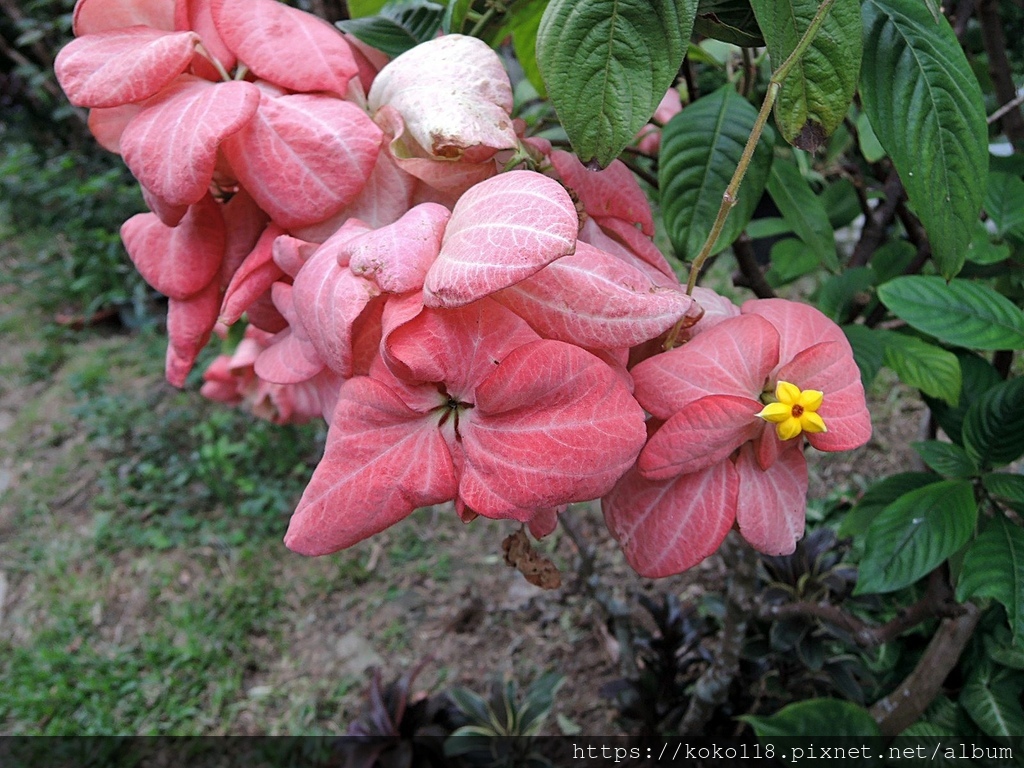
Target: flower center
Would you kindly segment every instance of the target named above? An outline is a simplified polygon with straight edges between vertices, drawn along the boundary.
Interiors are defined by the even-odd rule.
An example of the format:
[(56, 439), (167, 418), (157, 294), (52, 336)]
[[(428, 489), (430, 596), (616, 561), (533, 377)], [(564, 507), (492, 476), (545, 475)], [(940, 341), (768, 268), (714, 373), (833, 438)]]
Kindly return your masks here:
[(824, 395), (820, 390), (801, 390), (795, 385), (788, 382), (778, 381), (775, 391), (774, 402), (769, 402), (757, 416), (776, 425), (777, 434), (781, 440), (793, 439), (803, 432), (814, 433), (822, 433), (827, 431), (826, 425), (817, 412), (823, 401)]

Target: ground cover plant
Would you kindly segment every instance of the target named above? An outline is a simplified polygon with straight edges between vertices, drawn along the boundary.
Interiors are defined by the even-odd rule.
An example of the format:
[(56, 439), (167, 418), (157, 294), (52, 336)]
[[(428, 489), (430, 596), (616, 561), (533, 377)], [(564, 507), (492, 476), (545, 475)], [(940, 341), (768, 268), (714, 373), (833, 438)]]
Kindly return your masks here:
[[(120, 235), (138, 274), (167, 301), (165, 377), (179, 388), (202, 374), (202, 394), (278, 423), (327, 422), (325, 447), (288, 523), (285, 545), (301, 555), (332, 556), (399, 525), (423, 526), (422, 507), (517, 524), (541, 540), (557, 531), (576, 547), (577, 587), (605, 611), (624, 674), (607, 692), (642, 733), (695, 732), (813, 735), (841, 721), (859, 735), (956, 733), (980, 740), (1024, 733), (1020, 658), (1024, 483), (1013, 467), (1024, 452), (1024, 388), (1015, 374), (1015, 351), (1024, 347), (1020, 270), (1024, 181), (1018, 157), (1024, 129), (1003, 23), (1020, 26), (1016, 13), (990, 1), (941, 8), (914, 0), (752, 0), (748, 3), (407, 0), (349, 3), (336, 29), (311, 13), (271, 0), (78, 0), (72, 14), (73, 39), (54, 58), (55, 77), (100, 144), (123, 158), (150, 210), (125, 220)], [(857, 450), (873, 439), (865, 388), (882, 375), (920, 392), (927, 416), (916, 450), (921, 471), (888, 473), (860, 489), (840, 483), (808, 535), (809, 455)], [(644, 578), (669, 578), (721, 557), (720, 598), (699, 606), (647, 600), (654, 634), (639, 631), (595, 565), (597, 553), (569, 507), (594, 501), (625, 562)], [(252, 458), (272, 442), (263, 426), (235, 434), (227, 416), (188, 431), (203, 446), (159, 504), (200, 485), (224, 504), (254, 475), (301, 477), (304, 453), (275, 451), (276, 464)], [(504, 558), (536, 585), (558, 587), (559, 569), (519, 531), (504, 539)], [(733, 286), (697, 282), (712, 260), (735, 263)], [(126, 475), (167, 474), (129, 442)], [(254, 497), (247, 514), (288, 501), (249, 481)], [(222, 354), (196, 366), (215, 335)]]

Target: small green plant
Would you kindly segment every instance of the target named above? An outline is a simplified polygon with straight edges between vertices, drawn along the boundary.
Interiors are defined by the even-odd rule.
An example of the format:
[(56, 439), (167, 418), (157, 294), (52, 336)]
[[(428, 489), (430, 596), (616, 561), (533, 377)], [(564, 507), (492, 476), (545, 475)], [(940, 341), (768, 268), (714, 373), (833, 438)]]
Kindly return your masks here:
[(550, 766), (550, 762), (536, 750), (534, 740), (552, 709), (555, 696), (565, 677), (550, 671), (537, 678), (519, 700), (515, 683), (511, 678), (493, 681), (490, 694), (486, 699), (465, 688), (452, 689), (450, 696), (469, 723), (454, 732), (445, 743), (445, 752), (448, 756), (464, 758), (467, 765), (483, 768), (544, 768)]

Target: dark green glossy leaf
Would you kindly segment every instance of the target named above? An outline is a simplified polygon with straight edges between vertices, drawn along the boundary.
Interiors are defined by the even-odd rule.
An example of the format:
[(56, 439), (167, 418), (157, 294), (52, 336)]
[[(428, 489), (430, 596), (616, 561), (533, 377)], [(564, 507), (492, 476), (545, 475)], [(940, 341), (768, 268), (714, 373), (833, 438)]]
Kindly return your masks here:
[(835, 235), (829, 223), (824, 205), (805, 180), (795, 164), (777, 158), (772, 163), (766, 186), (769, 193), (784, 218), (804, 243), (819, 256), (821, 262), (831, 271), (838, 271), (839, 264), (835, 243)]
[(968, 680), (960, 695), (959, 702), (978, 726), (989, 736), (995, 737), (1018, 736), (1024, 732), (1024, 714), (1019, 699), (1022, 687), (1022, 678), (1019, 672), (1004, 670), (996, 670), (990, 662), (975, 670)]
[[(662, 214), (674, 249), (681, 260), (688, 261), (695, 257), (710, 231), (729, 183), (757, 117), (757, 110), (730, 87), (726, 86), (688, 105), (668, 123), (662, 133), (659, 178)], [(756, 148), (734, 206), (712, 251), (716, 253), (731, 244), (748, 223), (762, 194), (771, 165), (773, 138), (766, 129)]]
[(931, 484), (905, 494), (883, 510), (875, 519), (868, 530), (865, 545), (865, 555), (860, 565), (856, 594), (892, 592), (910, 585), (927, 574), (964, 545), (973, 532), (977, 516), (977, 508), (971, 484), (964, 480), (949, 480)]
[(577, 154), (585, 164), (594, 160), (603, 167), (610, 164), (648, 121), (669, 87), (673, 84), (688, 46), (698, 0), (552, 0), (543, 15), (537, 37), (537, 59), (549, 96)]
[(863, 6), (864, 54), (860, 86), (863, 105), (881, 145), (886, 149), (903, 181), (910, 203), (926, 228), (939, 271), (948, 278), (960, 271), (985, 192), (988, 161), (988, 132), (980, 88), (953, 31), (944, 17), (937, 23), (921, 0), (865, 0)]
[(1016, 508), (1024, 510), (1024, 475), (1008, 473), (996, 473), (985, 474), (982, 479), (984, 487), (993, 495), (1007, 501)]
[(984, 350), (1011, 349), (1024, 349), (1024, 312), (1003, 296), (985, 285), (964, 280), (953, 280), (947, 284), (942, 278), (935, 276), (903, 276), (890, 281), (879, 287), (878, 292), (881, 299), (892, 312), (915, 328), (949, 344)]
[(846, 515), (839, 529), (839, 535), (844, 536), (858, 535), (865, 532), (877, 515), (904, 494), (941, 481), (935, 474), (923, 472), (908, 472), (892, 475), (874, 484), (866, 491), (853, 509)]
[(944, 477), (957, 479), (962, 478), (969, 478), (978, 474), (978, 467), (964, 449), (954, 444), (933, 440), (916, 442), (911, 444), (915, 451), (919, 454), (926, 465)]
[(426, 0), (391, 0), (381, 8), (379, 15), (362, 18), (355, 18), (337, 22), (336, 26), (367, 44), (391, 56), (395, 57), (436, 36), (445, 13), (445, 6)]
[(940, 399), (952, 406), (958, 405), (961, 389), (961, 374), (958, 360), (953, 353), (914, 337), (890, 331), (880, 331), (886, 343), (884, 358), (885, 365), (894, 371), (905, 384), (919, 389), (927, 395)]
[(967, 412), (972, 403), (986, 391), (1002, 382), (1001, 377), (991, 364), (977, 355), (963, 350), (957, 350), (955, 354), (960, 366), (962, 384), (960, 402), (955, 408), (941, 401), (925, 396), (925, 400), (942, 429), (955, 444), (962, 445), (962, 425)]
[(973, 264), (984, 265), (996, 264), (1004, 261), (1010, 257), (1011, 250), (1008, 244), (992, 242), (992, 237), (984, 223), (978, 221), (975, 225), (973, 236), (967, 250), (966, 259)]
[[(764, 741), (779, 737), (879, 737), (880, 733), (876, 722), (867, 710), (855, 704), (837, 699), (822, 698), (804, 701), (786, 706), (774, 715), (766, 717), (746, 715), (737, 718), (751, 725), (760, 741)], [(846, 760), (843, 764), (852, 764)]]
[(984, 530), (966, 551), (956, 592), (957, 601), (962, 602), (972, 597), (993, 598), (1004, 606), (1013, 635), (1013, 644), (1019, 644), (1024, 635), (1024, 530), (1008, 521), (1001, 515), (990, 521)]
[(883, 363), (886, 344), (884, 336), (863, 325), (847, 325), (842, 328), (853, 349), (854, 358), (860, 370), (863, 383), (866, 389), (874, 379)]
[(764, 39), (750, 4), (749, 0), (700, 0), (694, 25), (694, 31), (704, 36), (743, 47), (764, 47)]
[(1024, 379), (1014, 379), (1002, 383), (985, 392), (970, 406), (965, 417), (962, 429), (964, 447), (969, 455), (982, 467), (998, 466), (1010, 463), (1024, 454)]
[[(810, 45), (793, 67), (783, 83), (775, 104), (775, 122), (786, 141), (801, 148), (813, 151), (819, 147), (844, 119), (856, 88), (862, 52), (862, 37), (850, 31), (860, 28), (860, 6), (858, 0), (836, 0)], [(751, 0), (751, 4), (765, 38), (773, 69), (777, 69), (794, 51), (819, 7), (819, 0)]]
[(858, 143), (862, 154), (869, 163), (875, 163), (886, 157), (886, 152), (879, 142), (867, 116), (865, 113), (859, 113), (856, 123)]
[(848, 179), (841, 177), (834, 180), (825, 187), (820, 196), (826, 209), (830, 225), (834, 228), (844, 227), (853, 222), (862, 212), (855, 188), (852, 182)]
[(793, 238), (788, 238), (779, 241), (772, 245), (770, 253), (770, 265), (765, 274), (766, 281), (773, 287), (777, 288), (812, 272), (819, 268), (820, 258), (800, 240)]
[(903, 274), (916, 255), (916, 248), (906, 240), (890, 240), (877, 249), (870, 257), (870, 263), (876, 275), (877, 284), (881, 284)]
[(1001, 238), (1011, 231), (1024, 231), (1024, 180), (1011, 174), (994, 172), (989, 175), (987, 192), (985, 202), (985, 209), (990, 219), (996, 226), (997, 233)]
[(837, 322), (842, 322), (850, 312), (858, 298), (874, 285), (875, 279), (874, 271), (869, 267), (856, 267), (832, 276), (822, 284), (815, 297), (815, 302), (820, 310), (831, 319)]

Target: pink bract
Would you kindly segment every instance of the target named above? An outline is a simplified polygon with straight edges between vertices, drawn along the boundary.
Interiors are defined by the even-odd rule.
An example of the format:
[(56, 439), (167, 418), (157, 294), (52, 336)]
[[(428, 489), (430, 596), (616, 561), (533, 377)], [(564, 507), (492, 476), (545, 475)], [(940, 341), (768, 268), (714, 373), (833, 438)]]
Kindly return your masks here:
[(371, 368), (370, 376), (352, 379), (342, 388), (329, 433), (327, 450), (293, 518), (285, 543), (305, 554), (324, 554), (350, 545), (402, 519), (418, 506), (456, 499), (479, 515), (528, 521), (542, 510), (604, 494), (632, 462), (644, 441), (643, 414), (615, 373), (598, 359), (571, 345), (538, 339), (521, 319), (487, 299), (457, 310), (426, 310), (388, 336), (389, 353), (403, 365), (398, 376), (380, 361)]
[[(677, 349), (642, 362), (633, 369), (638, 402), (663, 423), (651, 436), (634, 470), (622, 483), (643, 493), (615, 492), (605, 500), (605, 514), (633, 566), (644, 575), (664, 575), (664, 567), (689, 568), (714, 551), (734, 521), (752, 546), (771, 555), (790, 553), (803, 532), (807, 477), (801, 437), (782, 442), (772, 426), (757, 417), (779, 380), (807, 389), (825, 392), (819, 412), (829, 431), (805, 436), (811, 445), (822, 450), (847, 450), (865, 444), (872, 433), (859, 372), (843, 332), (816, 309), (793, 302), (775, 299), (746, 302), (739, 317), (724, 318)], [(714, 526), (715, 536), (709, 541), (706, 516), (693, 514), (692, 505), (705, 502), (683, 497), (677, 489), (698, 482), (705, 492), (730, 501), (726, 513), (729, 523)], [(673, 526), (678, 534), (671, 554), (649, 544), (655, 540), (648, 526)]]

